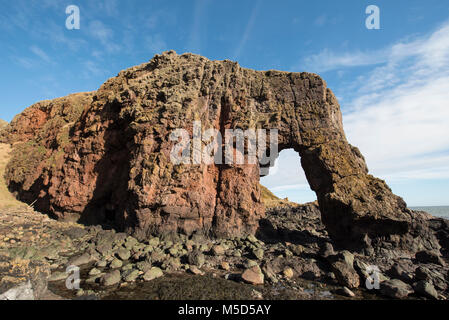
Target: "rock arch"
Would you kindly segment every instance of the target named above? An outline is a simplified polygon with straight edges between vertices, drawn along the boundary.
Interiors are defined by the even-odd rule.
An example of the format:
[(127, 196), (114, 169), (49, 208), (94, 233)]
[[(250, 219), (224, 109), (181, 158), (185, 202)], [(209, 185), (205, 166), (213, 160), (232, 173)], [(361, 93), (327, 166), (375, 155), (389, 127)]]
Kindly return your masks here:
[[(231, 61), (211, 61), (203, 57), (191, 54), (178, 55), (172, 51), (154, 57), (150, 62), (120, 72), (118, 76), (109, 80), (85, 103), (83, 112), (75, 122), (59, 124), (60, 131), (70, 127), (67, 141), (57, 144), (47, 143), (45, 155), (39, 158), (34, 174), (20, 179), (14, 179), (17, 168), (10, 164), (7, 179), (22, 199), (37, 199), (36, 207), (44, 212), (50, 212), (61, 218), (75, 217), (92, 223), (101, 222), (102, 216), (114, 214), (118, 227), (142, 236), (148, 234), (174, 231), (188, 233), (199, 231), (221, 236), (239, 236), (255, 233), (259, 220), (264, 214), (258, 182), (260, 174), (259, 165), (228, 165), (224, 164), (172, 165), (169, 155), (174, 143), (169, 138), (170, 132), (181, 127), (191, 133), (194, 120), (220, 131), (231, 128), (279, 129), (279, 150), (293, 148), (301, 157), (301, 162), (311, 188), (316, 192), (323, 220), (332, 238), (343, 245), (368, 243), (370, 238), (400, 234), (407, 231), (410, 215), (404, 201), (393, 194), (384, 182), (369, 175), (365, 161), (359, 150), (348, 143), (343, 129), (341, 112), (336, 98), (323, 80), (316, 74), (248, 70)], [(58, 130), (44, 131), (45, 123), (35, 130), (49, 142), (60, 136)], [(56, 102), (52, 108), (61, 108)]]

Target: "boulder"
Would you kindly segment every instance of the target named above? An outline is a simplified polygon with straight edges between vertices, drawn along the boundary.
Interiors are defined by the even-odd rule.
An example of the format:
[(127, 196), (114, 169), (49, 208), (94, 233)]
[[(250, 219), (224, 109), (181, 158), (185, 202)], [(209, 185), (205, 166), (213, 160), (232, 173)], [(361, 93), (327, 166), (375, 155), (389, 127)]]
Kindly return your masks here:
[(259, 260), (262, 260), (264, 256), (264, 250), (260, 248), (256, 248), (252, 250), (252, 252), (254, 256), (255, 257)]
[(242, 275), (242, 279), (248, 283), (255, 285), (260, 285), (264, 284), (264, 276), (259, 266), (254, 266), (250, 268), (245, 270)]
[(441, 266), (445, 266), (445, 261), (441, 258), (441, 254), (438, 252), (426, 250), (424, 250), (416, 253), (415, 258), (418, 262), (425, 263), (430, 263), (437, 264)]
[(106, 286), (111, 286), (119, 283), (121, 279), (121, 275), (119, 270), (114, 270), (102, 276), (101, 281), (102, 284)]
[(130, 270), (123, 279), (127, 282), (133, 282), (137, 279), (140, 274), (139, 270)]
[(145, 281), (149, 281), (163, 276), (163, 272), (160, 268), (156, 267), (152, 267), (151, 269), (146, 272), (143, 276), (143, 278)]
[(432, 299), (438, 299), (439, 296), (438, 293), (434, 287), (430, 282), (423, 280), (421, 280), (414, 285), (414, 288), (415, 292), (425, 297)]
[(390, 298), (398, 299), (402, 299), (406, 297), (410, 294), (414, 292), (411, 286), (398, 279), (390, 279), (392, 280), (383, 281), (380, 285), (380, 289), (382, 294)]
[(216, 256), (220, 256), (224, 255), (225, 251), (226, 250), (222, 247), (224, 246), (219, 245), (215, 245), (214, 247), (213, 245), (211, 252), (212, 250), (212, 254)]
[(332, 264), (332, 270), (334, 273), (336, 278), (340, 285), (345, 286), (351, 289), (354, 288), (358, 288), (360, 284), (360, 279), (358, 274), (353, 267), (352, 267), (345, 262), (343, 261), (337, 261), (333, 263)]
[(131, 255), (131, 253), (129, 249), (121, 248), (117, 251), (117, 256), (122, 260), (124, 261), (129, 259)]
[(188, 255), (188, 262), (189, 264), (194, 265), (200, 268), (202, 267), (205, 261), (205, 259), (204, 254), (197, 250), (195, 250)]
[(93, 260), (91, 255), (87, 253), (84, 253), (84, 254), (76, 256), (72, 258), (68, 261), (68, 265), (73, 265), (77, 266), (84, 265), (89, 263)]

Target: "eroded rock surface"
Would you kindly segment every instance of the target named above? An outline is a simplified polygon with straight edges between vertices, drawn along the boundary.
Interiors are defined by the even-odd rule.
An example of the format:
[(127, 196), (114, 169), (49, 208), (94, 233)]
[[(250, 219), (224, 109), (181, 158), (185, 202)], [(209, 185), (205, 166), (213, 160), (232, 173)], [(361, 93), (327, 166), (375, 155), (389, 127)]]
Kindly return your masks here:
[[(16, 192), (19, 198), (29, 203), (33, 202), (36, 209), (63, 219), (72, 219), (90, 223), (110, 223), (143, 238), (153, 234), (175, 231), (190, 234), (197, 231), (222, 236), (238, 236), (254, 234), (264, 213), (259, 184), (260, 164), (234, 165), (217, 164), (175, 165), (169, 159), (174, 142), (169, 139), (169, 134), (180, 127), (192, 133), (193, 121), (200, 121), (203, 129), (214, 128), (222, 132), (230, 128), (279, 129), (279, 150), (293, 148), (301, 157), (301, 162), (311, 188), (316, 192), (323, 221), (331, 237), (341, 246), (369, 246), (372, 239), (390, 240), (400, 247), (402, 236), (411, 231), (413, 215), (401, 198), (393, 194), (385, 182), (370, 175), (360, 151), (348, 143), (344, 133), (340, 108), (336, 98), (323, 80), (315, 74), (248, 70), (231, 61), (211, 61), (201, 56), (190, 54), (178, 55), (172, 51), (156, 56), (149, 62), (120, 72), (117, 77), (110, 79), (95, 93), (71, 96), (35, 105), (16, 118), (7, 128), (9, 142), (17, 142), (15, 154), (7, 169), (6, 176), (11, 190)], [(77, 110), (69, 116), (63, 112), (70, 109)]]

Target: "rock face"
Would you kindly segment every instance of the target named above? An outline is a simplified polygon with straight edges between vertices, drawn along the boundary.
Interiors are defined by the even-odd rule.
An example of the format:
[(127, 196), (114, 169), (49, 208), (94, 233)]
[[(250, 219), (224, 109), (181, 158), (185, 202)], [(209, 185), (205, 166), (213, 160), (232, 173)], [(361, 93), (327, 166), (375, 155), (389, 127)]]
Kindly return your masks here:
[(372, 239), (404, 234), (410, 230), (412, 215), (401, 198), (393, 194), (385, 182), (370, 175), (361, 152), (347, 142), (343, 129), (341, 112), (336, 98), (320, 77), (314, 74), (248, 70), (231, 61), (211, 61), (201, 56), (190, 54), (178, 55), (172, 51), (156, 56), (149, 62), (120, 72), (117, 77), (110, 79), (95, 93), (80, 94), (36, 104), (17, 117), (8, 127), (5, 139), (12, 143), (20, 141), (5, 174), (11, 190), (17, 192), (19, 198), (29, 203), (35, 201), (34, 208), (63, 219), (73, 219), (88, 223), (113, 223), (120, 228), (141, 237), (152, 233), (181, 232), (189, 234), (198, 231), (219, 236), (236, 236), (254, 234), (265, 211), (260, 199), (259, 179), (261, 172), (260, 164), (174, 164), (169, 157), (175, 143), (168, 137), (177, 128), (185, 129), (193, 136), (193, 121), (201, 121), (202, 130), (213, 128), (223, 133), (227, 129), (278, 129), (278, 151), (292, 147), (299, 155), (310, 186), (316, 192), (323, 221), (333, 241), (344, 246), (355, 244), (366, 245)]

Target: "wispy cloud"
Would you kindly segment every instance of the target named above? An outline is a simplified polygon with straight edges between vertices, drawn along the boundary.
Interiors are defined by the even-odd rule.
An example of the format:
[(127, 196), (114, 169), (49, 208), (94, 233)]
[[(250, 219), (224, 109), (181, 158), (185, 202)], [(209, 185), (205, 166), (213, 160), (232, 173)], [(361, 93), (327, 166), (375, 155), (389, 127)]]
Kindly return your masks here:
[(35, 61), (32, 59), (24, 57), (19, 57), (15, 56), (11, 58), (15, 63), (24, 68), (29, 69), (33, 68), (34, 65), (35, 67)]
[(106, 15), (111, 16), (115, 16), (119, 14), (118, 4), (118, 0), (97, 0), (93, 2), (90, 2), (95, 8), (96, 9), (105, 13)]
[(304, 59), (301, 63), (306, 69), (315, 72), (325, 72), (344, 68), (376, 65), (383, 64), (393, 65), (396, 63), (403, 62), (407, 59), (419, 59), (419, 61), (413, 61), (418, 67), (425, 65), (434, 68), (447, 65), (448, 61), (449, 44), (446, 39), (449, 28), (449, 24), (445, 23), (437, 30), (430, 35), (412, 40), (401, 41), (388, 47), (376, 50), (362, 51), (335, 52), (326, 48), (317, 54), (311, 55)]
[(315, 19), (314, 24), (317, 26), (324, 26), (326, 23), (328, 19), (327, 20), (327, 15), (323, 14), (324, 15), (321, 15)]
[(94, 38), (100, 41), (100, 42), (105, 48), (109, 52), (116, 52), (120, 50), (120, 46), (114, 41), (114, 33), (112, 29), (108, 27), (102, 22), (98, 20), (93, 20), (95, 21), (90, 22), (88, 27), (90, 35)]
[(83, 62), (83, 69), (81, 73), (81, 77), (88, 79), (92, 77), (93, 76), (103, 76), (107, 73), (106, 70), (102, 69), (100, 65), (94, 61), (90, 60), (86, 60), (88, 61)]
[(164, 52), (167, 48), (167, 44), (166, 43), (160, 34), (155, 34), (153, 35), (147, 36), (145, 40), (145, 45), (152, 54)]
[(202, 27), (203, 15), (205, 8), (207, 4), (207, 0), (195, 0), (193, 18), (193, 22), (190, 34), (190, 37), (188, 46), (188, 50), (197, 53), (201, 53), (201, 43)]
[(301, 64), (302, 69), (317, 73), (340, 69), (351, 67), (367, 66), (372, 65), (385, 63), (388, 59), (388, 52), (381, 50), (377, 50), (373, 52), (354, 52), (336, 53), (326, 48), (317, 54), (312, 55), (304, 59), (304, 60)]
[(32, 46), (30, 49), (34, 54), (44, 61), (48, 63), (52, 62), (51, 61), (50, 57), (46, 54), (43, 50), (36, 46)]
[(242, 51), (248, 40), (255, 23), (257, 15), (258, 10), (260, 5), (260, 0), (254, 4), (254, 5), (252, 9), (244, 32), (238, 46), (235, 51), (234, 55), (233, 60), (237, 60), (239, 57)]

